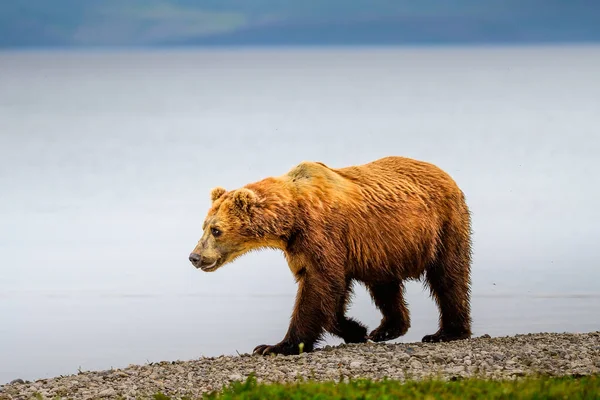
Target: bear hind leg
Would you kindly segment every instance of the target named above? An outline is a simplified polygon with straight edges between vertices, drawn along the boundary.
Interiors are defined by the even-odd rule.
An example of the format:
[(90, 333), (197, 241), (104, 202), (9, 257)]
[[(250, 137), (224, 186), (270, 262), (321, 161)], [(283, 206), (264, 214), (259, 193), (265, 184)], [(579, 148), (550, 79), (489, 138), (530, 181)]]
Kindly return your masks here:
[(392, 340), (404, 335), (408, 330), (410, 326), (410, 317), (406, 302), (404, 298), (404, 286), (402, 282), (396, 281), (391, 282), (374, 284), (368, 284), (367, 287), (377, 307), (383, 315), (380, 325), (370, 333), (368, 339), (377, 342)]
[(470, 296), (470, 242), (468, 237), (464, 235), (453, 235), (445, 238), (443, 250), (437, 261), (431, 264), (426, 271), (426, 279), (432, 295), (436, 302), (440, 313), (439, 329), (436, 333), (422, 337), (422, 342), (442, 342), (465, 339), (471, 337)]

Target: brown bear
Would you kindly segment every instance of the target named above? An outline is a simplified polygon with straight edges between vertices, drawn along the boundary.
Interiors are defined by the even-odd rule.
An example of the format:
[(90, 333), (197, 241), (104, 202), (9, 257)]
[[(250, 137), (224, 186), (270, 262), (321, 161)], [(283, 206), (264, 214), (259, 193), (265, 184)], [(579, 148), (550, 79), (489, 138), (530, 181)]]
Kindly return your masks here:
[[(398, 338), (406, 333), (410, 325), (409, 313), (404, 297), (404, 280), (424, 278), (440, 312), (439, 329), (436, 333), (422, 337), (424, 342), (449, 341), (471, 337), (470, 297), (471, 231), (470, 213), (462, 191), (448, 174), (433, 164), (402, 157), (387, 157), (366, 164), (336, 169), (319, 162), (302, 162), (284, 175), (264, 179), (229, 192), (222, 188), (211, 189), (212, 205), (202, 226), (203, 236), (188, 258), (195, 267), (207, 272), (214, 271), (249, 251), (261, 248), (281, 249), (299, 286), (287, 334), (279, 344), (261, 345), (254, 348), (254, 354), (298, 354), (300, 347), (311, 352), (325, 331), (342, 338), (346, 343), (377, 342)], [(379, 326), (368, 335), (365, 326), (345, 315), (354, 280), (363, 282), (383, 317)]]

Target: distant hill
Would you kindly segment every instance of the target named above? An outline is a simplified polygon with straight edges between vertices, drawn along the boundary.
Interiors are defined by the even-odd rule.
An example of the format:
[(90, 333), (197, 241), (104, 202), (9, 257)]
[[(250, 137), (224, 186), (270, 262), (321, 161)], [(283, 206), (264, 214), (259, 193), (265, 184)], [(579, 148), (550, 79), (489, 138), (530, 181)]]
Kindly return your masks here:
[(50, 47), (213, 45), (335, 45), (376, 44), (579, 42), (600, 42), (600, 0), (378, 0), (119, 0), (7, 0), (0, 3), (0, 47)]

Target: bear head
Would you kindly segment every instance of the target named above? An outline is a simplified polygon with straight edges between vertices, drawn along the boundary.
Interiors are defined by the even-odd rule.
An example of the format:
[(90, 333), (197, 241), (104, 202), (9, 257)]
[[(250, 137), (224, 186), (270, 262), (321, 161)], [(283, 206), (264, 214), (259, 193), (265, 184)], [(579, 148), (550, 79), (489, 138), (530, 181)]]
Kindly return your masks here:
[(248, 252), (263, 247), (280, 247), (277, 235), (270, 234), (266, 225), (274, 226), (273, 222), (266, 219), (273, 213), (266, 211), (268, 207), (265, 200), (258, 195), (254, 190), (245, 187), (230, 191), (218, 187), (211, 190), (210, 197), (212, 203), (202, 227), (204, 233), (189, 257), (190, 262), (197, 268), (207, 272), (212, 272)]

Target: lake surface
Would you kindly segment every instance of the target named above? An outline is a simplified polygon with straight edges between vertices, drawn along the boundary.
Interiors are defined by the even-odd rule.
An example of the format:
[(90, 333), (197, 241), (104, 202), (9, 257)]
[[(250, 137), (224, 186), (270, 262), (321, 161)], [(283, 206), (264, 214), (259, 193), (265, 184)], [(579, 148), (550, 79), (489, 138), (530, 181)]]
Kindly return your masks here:
[[(286, 332), (296, 287), (282, 254), (271, 251), (250, 254), (212, 274), (196, 271), (186, 258), (200, 236), (212, 186), (234, 188), (270, 175), (280, 175), (302, 160), (316, 160), (337, 167), (368, 162), (387, 155), (402, 155), (433, 162), (448, 171), (464, 190), (473, 214), (474, 246), (472, 301), (474, 334), (507, 335), (532, 332), (579, 332), (600, 330), (600, 275), (598, 246), (600, 235), (600, 47), (471, 48), (209, 50), (149, 52), (56, 52), (0, 53), (0, 384), (16, 378), (31, 379), (141, 363), (250, 352), (257, 344), (278, 342)], [(400, 341), (416, 341), (437, 329), (438, 310), (420, 282), (407, 285), (413, 327)], [(350, 313), (374, 329), (381, 318), (362, 286), (358, 286)], [(325, 344), (340, 343), (328, 335)]]

